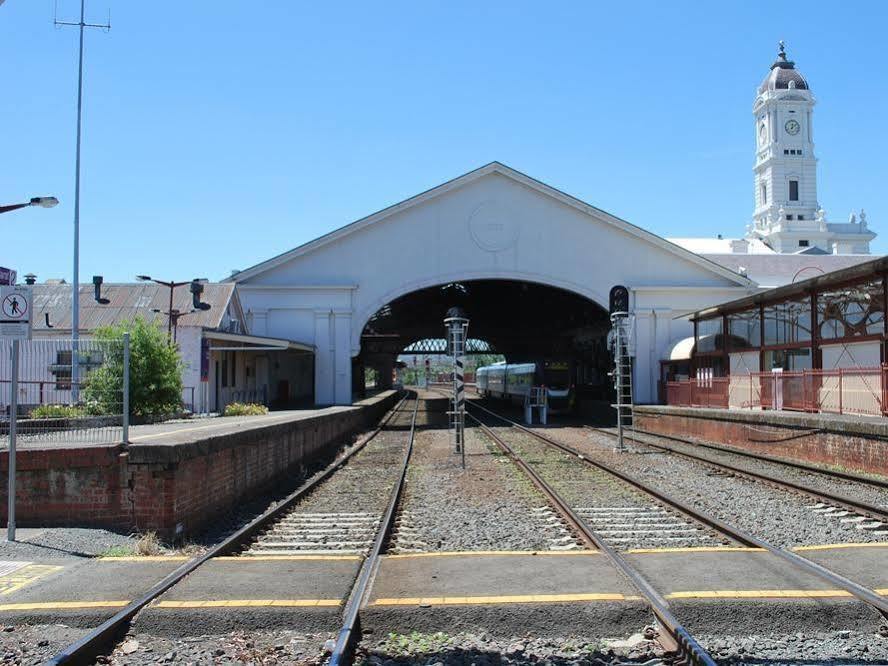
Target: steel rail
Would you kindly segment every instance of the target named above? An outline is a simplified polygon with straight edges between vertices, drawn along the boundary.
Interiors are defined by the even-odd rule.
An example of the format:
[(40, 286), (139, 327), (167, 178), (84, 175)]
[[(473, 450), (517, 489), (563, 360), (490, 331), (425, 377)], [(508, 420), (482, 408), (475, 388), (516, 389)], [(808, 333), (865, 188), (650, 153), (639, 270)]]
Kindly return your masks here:
[[(888, 480), (872, 478), (859, 474), (820, 467), (798, 461), (789, 460), (770, 455), (752, 452), (706, 442), (693, 441), (672, 435), (656, 433), (633, 427), (633, 432), (662, 438), (691, 446), (703, 448), (768, 462), (794, 468), (801, 470), (868, 485), (879, 488), (888, 488)], [(587, 428), (596, 429), (595, 427), (586, 425)]]
[(575, 513), (564, 499), (500, 437), (473, 415), (468, 415), (479, 424), (483, 432), (503, 450), (506, 454), (544, 494), (559, 513), (576, 529), (586, 543), (593, 545), (606, 555), (617, 568), (644, 597), (658, 621), (676, 643), (679, 652), (694, 664), (715, 666), (716, 662), (712, 657), (692, 636), (672, 613), (668, 603), (644, 576), (631, 565), (613, 548), (582, 518)]
[(407, 448), (405, 453), (398, 480), (392, 490), (387, 508), (370, 552), (363, 562), (349, 597), (343, 615), (343, 624), (338, 634), (335, 646), (327, 666), (343, 666), (351, 663), (355, 638), (359, 632), (360, 620), (360, 611), (370, 590), (378, 568), (381, 554), (392, 528), (404, 485), (414, 444), (416, 419), (419, 400), (417, 395), (414, 405)]
[[(698, 462), (745, 477), (755, 480), (760, 481), (807, 495), (817, 500), (824, 500), (841, 506), (857, 513), (862, 513), (871, 518), (888, 522), (888, 510), (859, 500), (827, 491), (817, 489), (798, 483), (740, 467), (665, 445), (651, 442), (624, 435), (628, 439), (639, 444), (663, 451), (667, 451), (692, 461)], [(618, 435), (605, 429), (589, 426), (583, 426), (587, 429), (614, 437)], [(643, 433), (649, 437), (660, 437), (655, 434)]]
[(406, 395), (387, 413), (377, 427), (321, 471), (314, 475), (279, 503), (251, 521), (200, 556), (196, 556), (173, 571), (148, 590), (80, 639), (66, 647), (46, 662), (45, 666), (92, 663), (96, 656), (116, 638), (120, 632), (141, 609), (211, 559), (228, 554), (236, 550), (288, 510), (303, 497), (340, 468), (382, 431), (407, 400)]
[[(803, 570), (816, 576), (832, 585), (838, 586), (858, 599), (872, 606), (888, 620), (888, 600), (877, 594), (872, 590), (796, 553), (779, 548), (719, 519), (701, 512), (676, 500), (671, 498), (663, 500), (676, 507), (682, 507), (681, 511), (687, 515), (692, 515), (702, 522), (720, 526), (719, 530), (746, 545), (763, 549)], [(575, 449), (491, 411), (479, 405), (472, 405), (517, 428), (551, 445), (575, 456), (587, 464), (597, 467), (658, 498), (667, 498), (667, 496), (635, 478), (611, 468), (603, 463), (588, 458)]]

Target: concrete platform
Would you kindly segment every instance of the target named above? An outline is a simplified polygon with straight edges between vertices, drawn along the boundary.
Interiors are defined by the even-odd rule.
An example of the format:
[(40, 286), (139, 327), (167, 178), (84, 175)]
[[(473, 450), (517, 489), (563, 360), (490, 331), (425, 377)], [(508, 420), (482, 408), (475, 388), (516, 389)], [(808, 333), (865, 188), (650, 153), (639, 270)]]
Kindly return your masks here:
[[(363, 619), (363, 629), (380, 632), (484, 630), (495, 635), (535, 632), (588, 633), (591, 627), (601, 635), (618, 635), (638, 630), (651, 616), (633, 588), (601, 553), (587, 551), (580, 553), (481, 552), (441, 553), (387, 556), (381, 563)], [(878, 616), (844, 592), (790, 566), (766, 552), (753, 549), (669, 549), (629, 552), (626, 557), (648, 577), (691, 631), (715, 633), (751, 631), (765, 624), (800, 631), (878, 626)], [(335, 629), (361, 560), (354, 556), (317, 557), (219, 558), (206, 564), (140, 614), (137, 623), (140, 631), (174, 636), (192, 634), (197, 623), (202, 633), (278, 626), (310, 631)], [(0, 623), (58, 623), (93, 627), (181, 564), (185, 558), (110, 558), (89, 560), (54, 560), (33, 565), (57, 568), (0, 576)], [(888, 544), (842, 545), (804, 550), (800, 553), (884, 594), (888, 594)], [(31, 578), (16, 586), (7, 583), (17, 575)]]
[[(330, 458), (357, 433), (371, 428), (399, 398), (395, 391), (385, 391), (353, 405), (271, 413), (263, 416), (199, 419), (133, 427), (128, 445), (68, 445), (54, 441), (42, 444), (31, 442), (17, 453), (17, 522), (23, 526), (60, 526), (99, 527), (127, 532), (154, 530), (164, 536), (183, 535), (196, 532), (236, 504)], [(5, 521), (6, 485), (0, 488), (0, 521)], [(8, 451), (0, 451), (0, 475), (8, 468)]]
[(793, 460), (841, 467), (849, 470), (888, 477), (888, 418), (830, 414), (812, 414), (787, 411), (736, 409), (720, 409), (660, 406), (637, 406), (634, 411), (636, 428), (650, 432), (692, 438)]

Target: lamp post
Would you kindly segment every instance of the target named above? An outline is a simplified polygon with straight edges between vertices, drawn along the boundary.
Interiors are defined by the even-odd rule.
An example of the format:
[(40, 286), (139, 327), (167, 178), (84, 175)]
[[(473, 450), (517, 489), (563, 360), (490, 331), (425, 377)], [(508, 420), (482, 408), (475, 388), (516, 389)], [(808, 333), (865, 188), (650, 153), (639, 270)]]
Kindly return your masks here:
[[(182, 313), (178, 310), (173, 308), (174, 294), (175, 288), (187, 285), (191, 285), (190, 291), (193, 295), (194, 311), (210, 309), (210, 304), (201, 302), (200, 295), (203, 290), (203, 284), (207, 279), (196, 279), (180, 282), (159, 280), (147, 275), (137, 275), (136, 279), (140, 281), (150, 281), (165, 287), (169, 288), (169, 306), (167, 311), (164, 313), (168, 315), (168, 339), (173, 342), (173, 333), (174, 317), (177, 322), (179, 316), (183, 316), (190, 313)], [(157, 313), (161, 310), (153, 310)]]
[(184, 312), (177, 309), (173, 309), (170, 311), (165, 311), (155, 308), (151, 311), (153, 312), (167, 315), (172, 323), (172, 332), (173, 330), (172, 339), (173, 343), (177, 343), (177, 333), (178, 321), (182, 317), (199, 311), (194, 309)]
[(2, 206), (0, 206), (0, 213), (5, 213), (27, 207), (34, 207), (51, 208), (59, 204), (57, 197), (32, 197), (29, 202)]

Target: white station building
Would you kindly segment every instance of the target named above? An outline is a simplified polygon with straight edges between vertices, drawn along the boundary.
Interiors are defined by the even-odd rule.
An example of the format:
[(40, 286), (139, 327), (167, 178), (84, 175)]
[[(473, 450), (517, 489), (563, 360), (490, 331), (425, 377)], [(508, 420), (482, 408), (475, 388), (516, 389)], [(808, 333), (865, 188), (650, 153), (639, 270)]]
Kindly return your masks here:
[[(515, 360), (526, 360), (534, 341), (562, 358), (569, 358), (576, 383), (602, 383), (602, 339), (607, 333), (607, 294), (614, 284), (629, 287), (633, 319), (635, 401), (656, 402), (661, 361), (676, 353), (690, 354), (680, 342), (693, 333), (687, 314), (772, 287), (868, 260), (872, 233), (863, 210), (846, 223), (831, 223), (818, 200), (813, 126), (815, 101), (806, 79), (787, 58), (782, 44), (776, 60), (756, 93), (754, 103), (754, 204), (751, 222), (742, 238), (662, 238), (496, 161), (231, 276), (228, 280), (237, 283), (251, 334), (307, 342), (316, 348), (314, 387), (317, 404), (350, 404), (365, 367), (376, 367), (384, 376), (401, 350), (417, 340), (443, 336), (443, 318), (448, 299), (469, 303), (470, 331)], [(522, 338), (522, 331), (533, 331), (533, 341)]]

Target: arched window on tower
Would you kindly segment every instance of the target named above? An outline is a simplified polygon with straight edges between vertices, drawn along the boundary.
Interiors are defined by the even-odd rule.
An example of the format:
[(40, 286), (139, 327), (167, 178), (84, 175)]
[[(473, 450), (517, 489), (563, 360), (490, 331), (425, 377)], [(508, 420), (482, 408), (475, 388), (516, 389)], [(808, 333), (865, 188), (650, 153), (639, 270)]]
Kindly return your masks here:
[(768, 201), (767, 194), (767, 186), (765, 183), (761, 183), (760, 187), (761, 201), (762, 205), (767, 205)]

